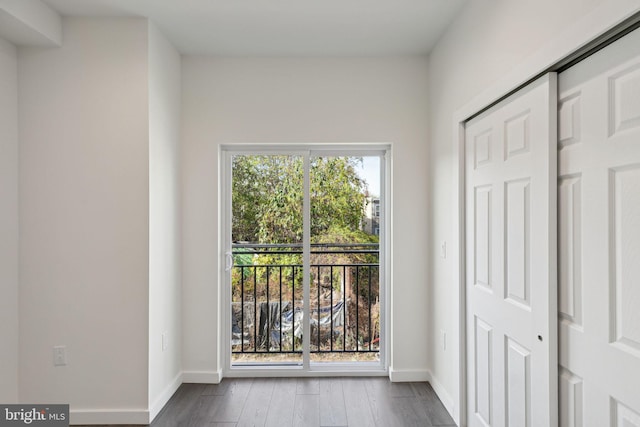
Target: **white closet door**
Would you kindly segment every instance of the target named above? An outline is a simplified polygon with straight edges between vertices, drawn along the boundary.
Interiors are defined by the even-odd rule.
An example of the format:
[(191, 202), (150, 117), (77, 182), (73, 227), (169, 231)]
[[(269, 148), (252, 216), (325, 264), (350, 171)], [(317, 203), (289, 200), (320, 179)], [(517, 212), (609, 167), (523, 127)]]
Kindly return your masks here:
[(465, 135), (466, 157), (466, 278), (468, 426), (548, 427), (557, 425), (557, 357), (556, 216), (557, 162), (556, 143), (557, 91), (555, 74), (549, 74), (467, 123)]
[(640, 31), (637, 30), (559, 75), (559, 237), (560, 395), (560, 422), (563, 427), (593, 426), (640, 427)]

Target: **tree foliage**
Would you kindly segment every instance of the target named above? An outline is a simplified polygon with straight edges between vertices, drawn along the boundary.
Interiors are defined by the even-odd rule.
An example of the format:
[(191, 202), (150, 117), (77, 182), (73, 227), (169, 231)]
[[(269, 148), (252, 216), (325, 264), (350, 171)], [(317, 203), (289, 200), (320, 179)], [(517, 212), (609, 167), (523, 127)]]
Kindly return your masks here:
[[(303, 158), (298, 156), (250, 156), (239, 155), (233, 157), (233, 186), (232, 193), (233, 225), (232, 236), (234, 241), (261, 243), (301, 243), (303, 235)], [(326, 237), (330, 230), (344, 230), (357, 231), (364, 217), (364, 209), (366, 197), (366, 183), (359, 176), (356, 169), (363, 159), (354, 157), (314, 157), (310, 165), (311, 230), (312, 242), (326, 241)]]

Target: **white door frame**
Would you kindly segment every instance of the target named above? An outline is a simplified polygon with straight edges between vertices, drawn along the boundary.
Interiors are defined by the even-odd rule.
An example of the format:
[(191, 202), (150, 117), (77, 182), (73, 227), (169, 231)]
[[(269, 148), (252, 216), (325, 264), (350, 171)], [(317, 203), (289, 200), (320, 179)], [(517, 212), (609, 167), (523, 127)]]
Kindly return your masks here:
[(448, 408), (459, 427), (466, 427), (466, 326), (465, 263), (465, 158), (464, 154), (465, 138), (465, 122), (546, 72), (556, 70), (560, 64), (587, 46), (601, 44), (608, 37), (612, 38), (616, 33), (622, 31), (623, 24), (640, 12), (640, 5), (637, 1), (621, 0), (608, 0), (571, 26), (565, 32), (531, 56), (498, 82), (483, 92), (455, 113), (453, 120), (453, 187), (454, 191), (452, 206), (453, 217), (452, 244), (452, 277), (454, 285), (453, 309), (458, 315), (453, 326), (453, 334), (458, 337), (453, 343), (453, 363), (457, 368), (454, 372), (454, 382), (458, 387), (457, 393), (453, 391), (453, 408)]
[[(272, 377), (285, 376), (289, 377), (324, 376), (385, 376), (389, 374), (390, 347), (391, 299), (391, 196), (391, 159), (392, 145), (383, 143), (299, 144), (241, 144), (222, 144), (219, 149), (220, 189), (219, 207), (220, 215), (219, 229), (220, 233), (219, 250), (221, 259), (219, 273), (219, 317), (218, 346), (222, 364), (222, 377), (253, 377), (257, 376)], [(304, 188), (308, 190), (309, 166), (308, 159), (318, 154), (326, 156), (358, 156), (381, 155), (380, 174), (381, 184), (380, 193), (381, 211), (379, 252), (380, 250), (380, 305), (385, 308), (382, 318), (384, 323), (380, 333), (380, 364), (358, 363), (333, 363), (322, 366), (309, 363), (309, 316), (304, 317), (303, 326), (304, 334), (303, 353), (305, 354), (303, 366), (266, 366), (254, 367), (248, 366), (232, 367), (229, 343), (231, 339), (231, 314), (229, 309), (230, 293), (227, 285), (226, 265), (229, 249), (227, 245), (231, 240), (231, 161), (231, 156), (239, 154), (256, 155), (297, 155), (305, 158), (305, 177)], [(304, 264), (308, 265), (310, 204), (306, 190), (303, 206), (304, 225)], [(304, 274), (305, 278), (304, 310), (308, 312), (309, 297), (308, 274)]]

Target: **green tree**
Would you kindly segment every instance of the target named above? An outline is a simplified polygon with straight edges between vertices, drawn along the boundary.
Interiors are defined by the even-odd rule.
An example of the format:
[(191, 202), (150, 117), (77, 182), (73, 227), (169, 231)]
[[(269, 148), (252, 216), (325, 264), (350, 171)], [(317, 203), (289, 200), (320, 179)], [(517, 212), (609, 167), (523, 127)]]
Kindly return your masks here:
[[(232, 232), (233, 240), (260, 243), (302, 243), (303, 225), (302, 221), (303, 185), (303, 158), (296, 156), (248, 156), (240, 155), (233, 158), (233, 186), (232, 190), (233, 228)], [(364, 216), (364, 206), (366, 198), (366, 183), (359, 176), (356, 169), (363, 159), (354, 157), (314, 157), (310, 163), (311, 175), (310, 189), (311, 205), (311, 230), (312, 242), (320, 241), (331, 230), (358, 230)]]
[(315, 243), (331, 230), (357, 231), (364, 218), (364, 209), (367, 189), (366, 184), (358, 174), (356, 168), (363, 159), (352, 157), (318, 157), (313, 159), (311, 166), (310, 195), (311, 203), (311, 230), (312, 242)]

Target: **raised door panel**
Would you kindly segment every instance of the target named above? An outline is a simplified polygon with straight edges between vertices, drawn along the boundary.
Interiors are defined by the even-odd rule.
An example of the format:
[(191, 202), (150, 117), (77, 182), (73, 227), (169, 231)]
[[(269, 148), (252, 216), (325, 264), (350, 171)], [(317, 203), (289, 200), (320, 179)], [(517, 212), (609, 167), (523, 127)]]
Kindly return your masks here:
[(521, 179), (505, 183), (505, 239), (506, 243), (504, 264), (506, 269), (505, 282), (505, 299), (515, 303), (526, 310), (530, 310), (530, 220), (530, 179)]
[(492, 191), (491, 186), (481, 186), (475, 188), (474, 207), (474, 223), (475, 233), (474, 240), (475, 244), (474, 251), (476, 255), (474, 259), (474, 284), (491, 292), (491, 264), (492, 260), (491, 233), (491, 226), (492, 216), (491, 212), (492, 202)]
[(640, 287), (639, 285), (640, 273), (640, 164), (611, 171), (610, 181), (612, 188), (611, 215), (613, 235), (612, 254), (614, 277), (611, 282), (612, 314), (610, 321), (612, 326), (612, 334), (611, 341), (616, 342), (637, 355), (640, 350)]
[(560, 426), (565, 427), (583, 427), (583, 382), (581, 378), (573, 374), (569, 371), (565, 369), (560, 370), (559, 386)]
[(609, 99), (610, 118), (609, 135), (612, 136), (617, 133), (640, 127), (640, 64), (634, 64), (629, 67), (618, 72), (609, 78), (609, 85), (610, 101)]
[(506, 425), (510, 427), (531, 427), (531, 381), (530, 350), (522, 346), (513, 340), (505, 337), (505, 357), (506, 363), (505, 368), (506, 390)]
[(611, 399), (611, 409), (612, 427), (640, 427), (640, 414), (626, 406), (620, 402), (612, 398)]
[(581, 116), (580, 112), (581, 98), (581, 94), (576, 92), (560, 100), (558, 110), (559, 110), (558, 125), (559, 132), (558, 137), (558, 143), (560, 148), (563, 148), (573, 144), (579, 143), (581, 139)]
[(493, 380), (492, 371), (493, 360), (492, 353), (493, 344), (492, 333), (492, 327), (487, 323), (476, 317), (474, 334), (475, 338), (474, 365), (475, 384), (474, 415), (484, 426), (492, 426), (492, 397), (493, 393), (492, 380)]
[(505, 159), (529, 152), (529, 148), (531, 135), (530, 128), (530, 111), (526, 111), (506, 120), (504, 124), (504, 137)]
[(581, 236), (582, 230), (581, 225), (582, 207), (581, 202), (582, 188), (580, 175), (560, 178), (558, 191), (559, 205), (558, 231), (559, 239), (559, 280), (558, 284), (559, 290), (558, 306), (561, 319), (579, 327), (581, 325), (582, 311), (582, 247)]
[(492, 130), (488, 129), (479, 134), (474, 137), (474, 144), (473, 142), (474, 151), (475, 167), (477, 168), (491, 163), (492, 157)]

